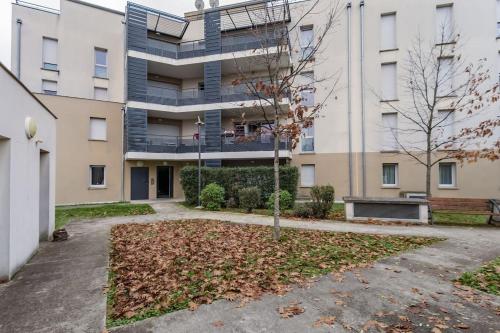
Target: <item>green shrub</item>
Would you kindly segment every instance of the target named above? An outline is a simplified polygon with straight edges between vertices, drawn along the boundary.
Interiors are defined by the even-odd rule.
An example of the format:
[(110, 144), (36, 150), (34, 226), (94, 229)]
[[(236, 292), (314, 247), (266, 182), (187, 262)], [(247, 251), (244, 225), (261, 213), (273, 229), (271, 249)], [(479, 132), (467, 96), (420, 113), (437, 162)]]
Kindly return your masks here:
[(211, 183), (204, 188), (201, 193), (201, 203), (204, 208), (214, 211), (219, 210), (224, 202), (224, 192), (225, 194), (224, 188), (219, 185), (215, 183)]
[(312, 201), (309, 205), (315, 218), (326, 218), (331, 210), (334, 203), (334, 188), (329, 185), (325, 186), (315, 186), (311, 189), (310, 193)]
[[(260, 166), (258, 167), (250, 167), (230, 168), (226, 167), (218, 168), (213, 168), (203, 167), (201, 171), (202, 188), (211, 183), (217, 183), (225, 189), (225, 201), (233, 197), (236, 202), (238, 201), (237, 194), (239, 189), (256, 186), (260, 188), (261, 192), (261, 202), (267, 202), (267, 200), (274, 190), (274, 180), (273, 167)], [(187, 166), (182, 169), (180, 174), (181, 182), (186, 200), (187, 204), (194, 205), (197, 203), (198, 175), (198, 170), (196, 166)], [(297, 190), (297, 185), (299, 173), (297, 167), (285, 166), (280, 166), (280, 185), (282, 190), (287, 190), (295, 201)]]
[[(280, 204), (280, 210), (282, 211), (286, 210), (291, 209), (293, 208), (294, 202), (292, 195), (286, 190), (281, 190), (280, 193), (280, 200), (279, 198)], [(275, 197), (274, 193), (272, 193), (267, 202), (267, 208), (270, 210), (274, 210), (274, 205)]]
[(261, 191), (258, 187), (254, 187), (244, 188), (240, 190), (239, 191), (238, 195), (239, 199), (239, 204), (240, 208), (246, 209), (247, 213), (251, 213), (253, 209), (260, 207), (261, 203)]
[(296, 217), (305, 218), (309, 218), (313, 216), (313, 212), (309, 204), (296, 204), (293, 211), (293, 215)]

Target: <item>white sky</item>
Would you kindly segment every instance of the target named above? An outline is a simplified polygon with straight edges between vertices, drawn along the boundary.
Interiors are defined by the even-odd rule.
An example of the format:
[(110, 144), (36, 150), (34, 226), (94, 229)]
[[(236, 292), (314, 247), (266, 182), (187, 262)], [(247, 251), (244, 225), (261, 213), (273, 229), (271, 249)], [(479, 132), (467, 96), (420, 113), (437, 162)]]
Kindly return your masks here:
[[(12, 12), (11, 3), (16, 0), (0, 0), (0, 61), (10, 68), (11, 32), (11, 17)], [(133, 2), (161, 10), (181, 16), (186, 12), (195, 10), (195, 0), (133, 0)], [(118, 10), (124, 11), (127, 0), (84, 0), (87, 2), (96, 4)], [(54, 8), (59, 8), (59, 0), (29, 0), (26, 2), (29, 2)], [(243, 1), (241, 0), (221, 0), (219, 5), (224, 5)], [(209, 0), (205, 0), (205, 8), (209, 8)]]

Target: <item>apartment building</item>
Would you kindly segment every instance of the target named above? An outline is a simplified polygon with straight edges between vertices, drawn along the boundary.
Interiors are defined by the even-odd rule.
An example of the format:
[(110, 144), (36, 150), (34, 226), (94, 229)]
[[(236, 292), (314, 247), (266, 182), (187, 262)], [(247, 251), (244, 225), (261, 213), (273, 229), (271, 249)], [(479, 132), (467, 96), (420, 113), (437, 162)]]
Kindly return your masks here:
[[(303, 18), (313, 1), (253, 1), (187, 13), (182, 17), (128, 2), (124, 14), (75, 0), (61, 0), (61, 10), (53, 13), (20, 3), (13, 6), (13, 70), (21, 69), (21, 80), (40, 96), (68, 126), (58, 126), (58, 162), (58, 203), (110, 201), (119, 200), (122, 192), (125, 200), (183, 197), (179, 179), (180, 168), (197, 161), (199, 146), (204, 164), (213, 167), (248, 165), (268, 165), (272, 163), (273, 145), (268, 132), (258, 132), (264, 117), (255, 110), (255, 97), (231, 83), (239, 74), (235, 62), (251, 62), (261, 56), (252, 28), (257, 30), (263, 19), (272, 27), (272, 22), (288, 22), (288, 50), (278, 65), (284, 71), (293, 66), (325, 24), (331, 1), (322, 0), (316, 8)], [(436, 43), (438, 27), (454, 25), (465, 43), (461, 56), (472, 61), (488, 57), (487, 65), (495, 74), (500, 72), (498, 28), (500, 5), (496, 0), (469, 1), (417, 0), (405, 1), (389, 0), (355, 1), (341, 1), (338, 21), (333, 32), (328, 35), (318, 56), (302, 75), (316, 86), (303, 94), (305, 102), (326, 101), (325, 107), (315, 119), (313, 126), (304, 130), (299, 146), (293, 149), (286, 138), (280, 141), (280, 157), (283, 163), (298, 166), (301, 175), (299, 192), (305, 196), (312, 185), (333, 184), (338, 198), (347, 195), (360, 195), (394, 197), (404, 192), (419, 193), (425, 191), (425, 169), (400, 152), (391, 130), (404, 124), (388, 105), (405, 98), (401, 76), (407, 53), (418, 33), (427, 44)], [(444, 161), (433, 169), (432, 189), (434, 196), (491, 198), (500, 197), (500, 163), (483, 161), (462, 166), (453, 161)], [(255, 67), (245, 75), (251, 79), (266, 79), (262, 68)], [(454, 132), (467, 125), (457, 114)], [(333, 80), (315, 80), (334, 76), (338, 82), (333, 93), (329, 94)], [(500, 109), (496, 105), (485, 117), (497, 117)], [(22, 35), (20, 58), (16, 46), (17, 37)], [(285, 97), (280, 103), (286, 108), (292, 102)], [(268, 52), (273, 52), (273, 41), (270, 37)], [(204, 123), (198, 133), (198, 118)], [(247, 122), (240, 121), (244, 112)]]

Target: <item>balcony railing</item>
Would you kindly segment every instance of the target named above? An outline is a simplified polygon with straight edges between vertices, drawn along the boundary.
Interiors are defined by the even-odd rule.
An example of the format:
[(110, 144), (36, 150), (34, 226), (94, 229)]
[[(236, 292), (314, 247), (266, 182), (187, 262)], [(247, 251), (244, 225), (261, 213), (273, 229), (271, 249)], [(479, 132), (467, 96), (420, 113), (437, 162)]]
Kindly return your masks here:
[[(260, 33), (255, 34), (251, 32), (237, 34), (225, 35), (221, 36), (221, 42), (220, 53), (225, 53), (264, 48), (277, 46), (279, 42), (289, 46), (288, 36), (288, 32), (281, 33), (282, 30), (278, 30), (267, 34), (267, 38)], [(205, 39), (178, 43), (169, 42), (151, 38), (148, 38), (147, 45), (147, 53), (155, 55), (175, 59), (183, 59), (202, 56), (206, 54)]]
[[(173, 153), (177, 154), (188, 153), (198, 153), (198, 137), (196, 134), (192, 136), (172, 136), (148, 134), (144, 143), (144, 152), (159, 153)], [(262, 135), (248, 136), (221, 135), (221, 152), (241, 152), (264, 151), (274, 151), (274, 145), (273, 138), (271, 134), (260, 134)], [(291, 143), (286, 137), (280, 138), (280, 150), (291, 150)], [(201, 136), (201, 152), (206, 153), (206, 143), (205, 136)]]
[[(147, 91), (145, 98), (146, 103), (177, 106), (196, 105), (209, 103), (205, 98), (205, 93), (203, 90), (195, 89), (175, 89), (155, 86), (151, 84), (148, 84)], [(220, 97), (220, 102), (230, 102), (254, 100), (258, 98), (253, 92), (252, 94), (244, 83), (237, 85), (225, 85), (221, 86)]]

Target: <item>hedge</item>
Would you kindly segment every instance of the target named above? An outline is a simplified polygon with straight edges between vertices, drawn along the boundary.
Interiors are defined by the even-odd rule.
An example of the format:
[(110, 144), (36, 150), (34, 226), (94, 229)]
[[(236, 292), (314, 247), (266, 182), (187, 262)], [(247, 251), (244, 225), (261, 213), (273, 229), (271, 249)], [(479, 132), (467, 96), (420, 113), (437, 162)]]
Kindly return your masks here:
[[(231, 167), (214, 168), (202, 167), (201, 171), (202, 177), (202, 188), (211, 183), (217, 183), (225, 189), (225, 199), (233, 198), (237, 200), (238, 191), (244, 188), (256, 186), (261, 189), (261, 196), (262, 202), (266, 202), (274, 190), (274, 182), (273, 167), (258, 166), (260, 167), (239, 167), (235, 168)], [(195, 166), (187, 166), (182, 169), (180, 174), (181, 182), (187, 203), (193, 205), (197, 203), (198, 187), (198, 168)], [(285, 166), (280, 166), (280, 189), (288, 191), (293, 197), (293, 201), (296, 198), (299, 173), (297, 167)]]

